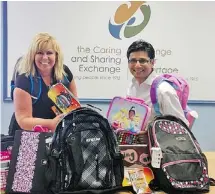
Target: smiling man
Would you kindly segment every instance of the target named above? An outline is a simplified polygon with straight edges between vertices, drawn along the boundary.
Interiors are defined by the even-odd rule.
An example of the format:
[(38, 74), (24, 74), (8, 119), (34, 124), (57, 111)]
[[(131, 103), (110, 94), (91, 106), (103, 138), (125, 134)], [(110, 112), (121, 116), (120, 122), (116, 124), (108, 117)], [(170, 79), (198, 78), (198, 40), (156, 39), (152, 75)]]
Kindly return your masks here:
[[(155, 56), (155, 50), (151, 44), (142, 40), (139, 40), (132, 43), (129, 47), (127, 51), (128, 64), (130, 72), (134, 76), (128, 88), (127, 92), (127, 96), (139, 98), (143, 99), (152, 109), (152, 113), (149, 122), (155, 117), (155, 112), (152, 105), (150, 95), (150, 91), (153, 80), (157, 77), (155, 70), (154, 72)], [(162, 82), (157, 89), (158, 100), (160, 111), (162, 115), (172, 115), (177, 117), (183, 120), (187, 125), (189, 124), (185, 116), (175, 89), (167, 82)]]

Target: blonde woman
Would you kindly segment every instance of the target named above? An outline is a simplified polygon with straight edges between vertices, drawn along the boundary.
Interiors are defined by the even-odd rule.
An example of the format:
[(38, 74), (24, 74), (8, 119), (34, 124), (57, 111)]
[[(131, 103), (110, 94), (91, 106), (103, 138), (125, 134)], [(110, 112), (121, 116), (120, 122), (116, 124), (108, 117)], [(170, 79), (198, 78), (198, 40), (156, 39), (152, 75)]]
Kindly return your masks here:
[[(76, 85), (74, 80), (73, 75), (67, 66), (63, 65), (63, 55), (60, 47), (55, 38), (47, 33), (38, 33), (34, 38), (30, 46), (28, 51), (21, 61), (17, 70), (19, 74), (16, 78), (13, 94), (13, 98), (15, 107), (15, 122), (17, 121), (19, 128), (26, 130), (31, 130), (36, 125), (41, 125), (47, 127), (51, 130), (54, 131), (58, 122), (61, 120), (62, 115), (55, 115), (51, 108), (54, 104), (48, 97), (47, 93), (50, 86), (56, 83), (61, 80), (66, 76), (69, 81), (68, 89), (77, 97)], [(40, 78), (41, 82), (41, 94), (39, 98), (35, 103), (32, 102), (35, 97), (31, 95), (31, 82), (32, 78), (38, 82), (37, 78)]]

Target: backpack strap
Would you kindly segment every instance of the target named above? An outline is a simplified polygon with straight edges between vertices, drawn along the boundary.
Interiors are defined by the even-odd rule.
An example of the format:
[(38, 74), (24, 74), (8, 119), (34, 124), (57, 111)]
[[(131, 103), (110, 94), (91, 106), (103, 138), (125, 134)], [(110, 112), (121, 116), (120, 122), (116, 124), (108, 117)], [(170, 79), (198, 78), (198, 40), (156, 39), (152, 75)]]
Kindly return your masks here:
[(162, 82), (164, 81), (168, 82), (176, 91), (178, 88), (179, 87), (170, 80), (169, 79), (170, 75), (171, 76), (173, 75), (166, 74), (158, 76), (154, 79), (150, 90), (150, 95), (152, 104), (153, 104), (156, 115), (159, 116), (161, 115), (158, 101), (157, 89)]
[[(32, 104), (35, 104), (40, 97), (42, 92), (42, 80), (41, 76), (38, 75), (34, 77), (30, 75), (29, 77), (31, 84), (31, 89), (30, 93), (32, 100)], [(68, 76), (64, 76), (63, 80), (58, 81), (63, 83), (61, 84), (64, 84), (68, 89), (69, 87), (69, 85), (70, 83), (67, 77)]]
[(69, 89), (69, 85), (70, 83), (67, 76), (65, 75), (64, 74), (63, 80), (58, 81), (60, 82), (65, 86), (67, 86), (65, 87)]
[(211, 178), (210, 179), (210, 186), (215, 186), (215, 179)]
[(169, 74), (163, 74), (162, 76), (166, 78), (174, 88), (176, 91), (178, 96), (183, 110), (186, 110), (187, 106), (188, 99), (189, 95), (189, 85), (187, 81), (182, 77), (180, 76), (176, 76)]
[(10, 87), (11, 89), (10, 94), (12, 101), (13, 99), (13, 93), (15, 88), (15, 84), (14, 80), (11, 80)]
[(164, 77), (160, 76), (154, 79), (151, 87), (150, 92), (151, 101), (154, 107), (155, 112), (157, 116), (160, 116), (161, 114), (158, 101), (157, 90), (158, 86), (164, 81), (167, 81)]
[(10, 85), (10, 89), (11, 89), (10, 94), (12, 101), (13, 99), (13, 94), (15, 87), (15, 83), (16, 79), (18, 76), (19, 75), (18, 70), (20, 62), (22, 58), (21, 56), (16, 62), (16, 64), (15, 64), (13, 73), (12, 78)]
[[(32, 100), (32, 104), (35, 104), (40, 97), (40, 96), (42, 92), (42, 79), (40, 75), (39, 77), (38, 73), (34, 78), (31, 74), (29, 77), (30, 83), (31, 84), (30, 93)], [(66, 75), (65, 74), (63, 80), (58, 81), (61, 82), (62, 82), (62, 84), (66, 86), (68, 89), (70, 83)], [(13, 92), (15, 88), (15, 80), (11, 80), (11, 97), (13, 101)]]
[[(30, 96), (31, 94), (33, 104), (37, 103), (36, 102), (39, 98), (41, 94), (42, 89), (42, 85), (41, 78), (40, 76), (34, 77), (30, 75), (29, 78), (31, 86), (30, 91)], [(10, 83), (11, 91), (11, 98), (13, 101), (13, 94), (15, 87), (15, 80), (11, 80), (11, 85)], [(18, 76), (18, 73), (17, 74)]]
[(42, 80), (41, 76), (36, 76), (34, 77), (30, 75), (29, 77), (31, 85), (31, 89), (30, 93), (32, 100), (32, 104), (35, 104), (40, 97), (42, 90)]

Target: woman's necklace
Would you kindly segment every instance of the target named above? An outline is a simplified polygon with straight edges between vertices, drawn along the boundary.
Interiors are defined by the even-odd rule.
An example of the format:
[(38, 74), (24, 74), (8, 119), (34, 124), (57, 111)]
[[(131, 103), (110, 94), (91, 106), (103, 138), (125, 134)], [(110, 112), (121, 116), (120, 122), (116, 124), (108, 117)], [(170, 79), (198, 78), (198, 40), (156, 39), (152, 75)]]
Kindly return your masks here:
[(49, 90), (52, 86), (53, 84), (53, 79), (51, 77), (50, 84), (49, 83), (48, 88)]
[(45, 83), (45, 80), (43, 80), (48, 90), (50, 89), (53, 84), (53, 79), (51, 78), (49, 83), (48, 85), (46, 81)]

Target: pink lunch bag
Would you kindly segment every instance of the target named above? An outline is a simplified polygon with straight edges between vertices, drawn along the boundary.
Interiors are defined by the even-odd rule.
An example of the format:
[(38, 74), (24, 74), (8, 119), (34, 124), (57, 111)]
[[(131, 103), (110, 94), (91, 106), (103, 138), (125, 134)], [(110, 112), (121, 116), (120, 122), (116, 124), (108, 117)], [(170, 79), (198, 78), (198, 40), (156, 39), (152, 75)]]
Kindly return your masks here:
[(125, 98), (116, 96), (118, 97), (113, 98), (110, 104), (107, 114), (107, 118), (109, 122), (112, 126), (117, 132), (120, 131), (124, 130), (132, 133), (133, 134), (139, 133), (141, 131), (145, 130), (146, 125), (148, 121), (151, 111), (150, 107), (141, 99), (130, 97)]

